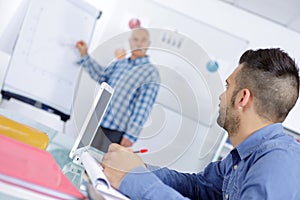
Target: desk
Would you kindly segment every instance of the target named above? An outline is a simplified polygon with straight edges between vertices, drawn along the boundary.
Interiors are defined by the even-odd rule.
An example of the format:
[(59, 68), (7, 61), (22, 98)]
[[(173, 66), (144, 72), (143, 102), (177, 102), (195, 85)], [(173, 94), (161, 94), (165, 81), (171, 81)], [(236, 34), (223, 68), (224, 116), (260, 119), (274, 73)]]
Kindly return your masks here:
[[(66, 135), (58, 132), (44, 125), (29, 119), (27, 119), (13, 112), (4, 109), (0, 109), (0, 114), (11, 119), (16, 121), (27, 125), (40, 130), (46, 133), (50, 140), (47, 150), (49, 152), (52, 154), (57, 163), (66, 175), (77, 188), (79, 189), (81, 185), (82, 181), (82, 176), (84, 169), (80, 166), (73, 164), (71, 160), (68, 155), (76, 139)], [(21, 199), (4, 194), (0, 192), (0, 199)], [(86, 191), (80, 190), (84, 193)]]
[(50, 152), (62, 170), (63, 172), (75, 186), (79, 189), (82, 182), (82, 176), (84, 171), (83, 167), (80, 166), (73, 163), (69, 156), (70, 151), (75, 141), (75, 138), (59, 133), (55, 133), (50, 140), (49, 147), (48, 145), (47, 151)]

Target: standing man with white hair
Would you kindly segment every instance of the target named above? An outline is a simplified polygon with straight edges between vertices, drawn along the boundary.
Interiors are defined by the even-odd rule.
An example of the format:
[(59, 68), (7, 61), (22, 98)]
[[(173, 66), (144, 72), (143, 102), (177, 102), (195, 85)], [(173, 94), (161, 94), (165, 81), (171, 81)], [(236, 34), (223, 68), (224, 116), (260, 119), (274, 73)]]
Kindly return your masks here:
[(80, 53), (82, 58), (80, 62), (85, 70), (89, 73), (90, 77), (99, 83), (106, 82), (113, 87), (115, 91), (110, 103), (101, 123), (101, 129), (99, 129), (93, 142), (95, 146), (105, 145), (107, 149), (109, 144), (102, 144), (102, 142), (108, 139), (114, 143), (118, 143), (123, 146), (127, 147), (132, 146), (137, 139), (141, 131), (143, 126), (149, 115), (156, 99), (159, 88), (160, 78), (157, 68), (150, 63), (149, 58), (146, 53), (150, 43), (148, 30), (143, 28), (132, 29), (132, 33), (129, 42), (131, 50), (131, 57), (116, 61), (109, 66), (105, 68), (99, 64), (89, 56), (86, 43), (82, 41), (77, 42), (76, 46)]

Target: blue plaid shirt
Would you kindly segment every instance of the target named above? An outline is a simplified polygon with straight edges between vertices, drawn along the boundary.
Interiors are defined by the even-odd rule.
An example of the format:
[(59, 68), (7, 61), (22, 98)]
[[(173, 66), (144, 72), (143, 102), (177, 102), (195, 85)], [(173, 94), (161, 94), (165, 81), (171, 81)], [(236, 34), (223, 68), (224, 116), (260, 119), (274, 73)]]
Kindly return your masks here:
[(166, 199), (170, 200), (175, 199), (211, 199), (216, 200), (220, 199), (243, 200), (260, 200), (264, 199), (273, 200), (300, 200), (300, 144), (292, 137), (284, 133), (283, 127), (279, 122), (265, 127), (257, 131), (251, 135), (234, 149), (230, 153), (224, 160), (211, 163), (206, 167), (204, 171), (197, 174), (180, 173), (166, 168), (159, 168), (151, 166), (147, 169), (143, 167), (139, 167), (134, 169), (124, 177), (120, 185), (119, 190), (133, 199)]
[(151, 64), (150, 64), (148, 56), (131, 60), (128, 58), (117, 61), (113, 63), (108, 67), (104, 68), (100, 65), (88, 55), (79, 62), (92, 78), (99, 83), (106, 82), (115, 89), (114, 94), (109, 105), (101, 123), (101, 126), (112, 130), (116, 130), (124, 132), (123, 136), (133, 142), (135, 142), (146, 120), (150, 113), (158, 93), (160, 80), (159, 71)]

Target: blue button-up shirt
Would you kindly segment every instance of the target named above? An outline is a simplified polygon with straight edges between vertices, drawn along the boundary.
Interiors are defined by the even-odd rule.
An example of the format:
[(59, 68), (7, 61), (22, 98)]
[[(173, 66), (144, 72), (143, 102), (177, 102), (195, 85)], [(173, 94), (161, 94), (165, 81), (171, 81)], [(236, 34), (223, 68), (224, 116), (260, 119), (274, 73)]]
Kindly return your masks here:
[(133, 170), (124, 177), (120, 185), (120, 191), (133, 199), (182, 199), (186, 198), (195, 199), (225, 199), (240, 200), (247, 199), (260, 200), (264, 199), (277, 200), (300, 200), (300, 144), (293, 138), (285, 134), (281, 123), (271, 125), (267, 126), (255, 132), (235, 148), (230, 153), (224, 160), (211, 163), (206, 167), (204, 171), (197, 174), (193, 174), (181, 173), (165, 168), (160, 169), (149, 165), (147, 169), (140, 167)]
[(157, 68), (150, 64), (149, 59), (147, 56), (131, 60), (128, 58), (117, 61), (105, 68), (101, 66), (88, 55), (79, 62), (92, 78), (99, 83), (106, 82), (115, 89), (114, 94), (105, 114), (102, 119), (101, 126), (113, 130), (124, 132), (123, 136), (132, 141), (135, 142), (146, 120), (149, 115), (159, 90), (160, 77)]

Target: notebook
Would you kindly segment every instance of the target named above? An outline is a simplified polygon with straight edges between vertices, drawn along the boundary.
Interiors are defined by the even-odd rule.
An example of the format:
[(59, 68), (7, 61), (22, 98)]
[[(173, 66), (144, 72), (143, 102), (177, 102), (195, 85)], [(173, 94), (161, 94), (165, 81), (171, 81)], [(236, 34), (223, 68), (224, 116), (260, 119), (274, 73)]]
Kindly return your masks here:
[(105, 199), (118, 200), (129, 200), (129, 199), (111, 186), (103, 171), (103, 169), (101, 165), (91, 156), (89, 152), (85, 151), (80, 155), (80, 159), (89, 177), (91, 183), (97, 192), (98, 191)]
[(93, 147), (92, 142), (98, 129), (99, 129), (100, 123), (105, 113), (114, 91), (114, 89), (106, 83), (104, 82), (100, 84), (100, 88), (94, 101), (90, 109), (82, 127), (78, 136), (70, 152), (69, 157), (72, 159), (74, 163), (83, 165), (80, 161), (80, 154), (84, 151), (88, 151), (97, 161), (101, 161), (104, 153), (105, 153), (101, 147)]

